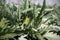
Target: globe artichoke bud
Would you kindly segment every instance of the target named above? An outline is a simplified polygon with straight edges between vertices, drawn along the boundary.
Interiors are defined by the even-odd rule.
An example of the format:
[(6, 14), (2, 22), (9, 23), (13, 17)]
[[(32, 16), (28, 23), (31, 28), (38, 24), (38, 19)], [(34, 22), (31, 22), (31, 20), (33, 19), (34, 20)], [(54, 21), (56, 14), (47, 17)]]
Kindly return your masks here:
[(30, 19), (27, 15), (24, 21), (24, 24), (27, 25), (30, 23)]

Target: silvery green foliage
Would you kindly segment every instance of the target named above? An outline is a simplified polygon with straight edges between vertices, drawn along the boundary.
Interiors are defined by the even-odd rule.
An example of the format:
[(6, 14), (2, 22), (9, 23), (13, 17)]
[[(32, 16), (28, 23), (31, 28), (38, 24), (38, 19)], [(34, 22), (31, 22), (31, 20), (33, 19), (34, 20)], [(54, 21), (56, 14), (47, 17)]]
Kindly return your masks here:
[[(59, 38), (60, 36), (59, 37), (60, 33), (59, 34), (60, 30), (60, 26), (59, 28), (60, 25), (59, 23), (60, 19), (59, 21), (60, 16), (59, 11), (59, 7), (55, 7), (55, 4), (52, 8), (46, 7), (46, 3), (45, 0), (43, 1), (43, 5), (41, 7), (39, 4), (37, 5), (31, 3), (30, 0), (22, 0), (25, 2), (21, 4), (23, 5), (18, 4), (20, 5), (18, 5), (13, 3), (9, 4), (5, 4), (5, 0), (1, 0), (3, 1), (0, 1), (1, 5), (0, 6), (0, 39), (3, 40), (12, 40), (10, 39), (15, 40), (19, 40), (19, 37), (24, 36), (24, 37), (25, 39), (30, 40), (51, 40), (49, 39), (54, 40), (56, 36), (56, 40), (60, 40)], [(27, 35), (25, 36), (23, 35)], [(52, 35), (52, 39), (51, 37)]]

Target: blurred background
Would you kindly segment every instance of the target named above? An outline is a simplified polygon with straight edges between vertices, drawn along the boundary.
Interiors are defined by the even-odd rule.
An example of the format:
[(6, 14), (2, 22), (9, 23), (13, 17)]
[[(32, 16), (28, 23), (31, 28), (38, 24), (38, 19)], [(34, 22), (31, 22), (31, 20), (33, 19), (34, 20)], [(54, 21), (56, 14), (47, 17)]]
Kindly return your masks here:
[[(60, 0), (46, 0), (46, 5), (54, 5), (55, 4), (60, 5)], [(6, 3), (8, 3), (12, 2), (18, 4), (22, 2), (22, 0), (6, 0)], [(38, 2), (41, 6), (43, 2), (43, 0), (31, 0), (32, 3), (38, 4)]]

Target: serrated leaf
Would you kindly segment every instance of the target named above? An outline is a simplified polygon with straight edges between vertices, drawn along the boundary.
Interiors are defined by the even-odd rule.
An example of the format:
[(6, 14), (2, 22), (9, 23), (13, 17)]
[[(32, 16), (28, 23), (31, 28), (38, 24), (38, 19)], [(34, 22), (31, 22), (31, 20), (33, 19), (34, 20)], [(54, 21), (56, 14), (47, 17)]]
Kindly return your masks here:
[(10, 34), (5, 34), (1, 36), (0, 35), (0, 39), (12, 38), (16, 36), (18, 36), (14, 33), (8, 33)]

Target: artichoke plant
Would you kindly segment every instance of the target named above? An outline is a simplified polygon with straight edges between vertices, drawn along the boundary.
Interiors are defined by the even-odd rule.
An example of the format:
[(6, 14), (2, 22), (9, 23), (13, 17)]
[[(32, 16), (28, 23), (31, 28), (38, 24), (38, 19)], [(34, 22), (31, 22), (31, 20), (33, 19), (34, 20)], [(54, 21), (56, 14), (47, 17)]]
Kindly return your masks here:
[[(43, 1), (43, 5), (41, 7), (38, 3), (38, 5), (32, 4), (30, 0), (23, 0), (23, 3), (18, 5), (17, 7), (17, 4), (11, 3), (13, 4), (6, 4), (5, 0), (0, 0), (0, 40), (19, 40), (20, 37), (26, 35), (24, 38), (28, 40), (60, 40), (60, 35), (59, 37), (60, 33), (60, 29), (59, 25), (60, 27), (59, 21), (60, 23), (59, 17), (60, 19), (60, 16), (57, 15), (60, 15), (59, 12), (59, 7), (52, 6), (54, 7), (50, 8), (47, 8), (46, 4), (46, 0)], [(54, 38), (57, 37), (56, 39)], [(54, 34), (56, 35), (53, 35)]]

